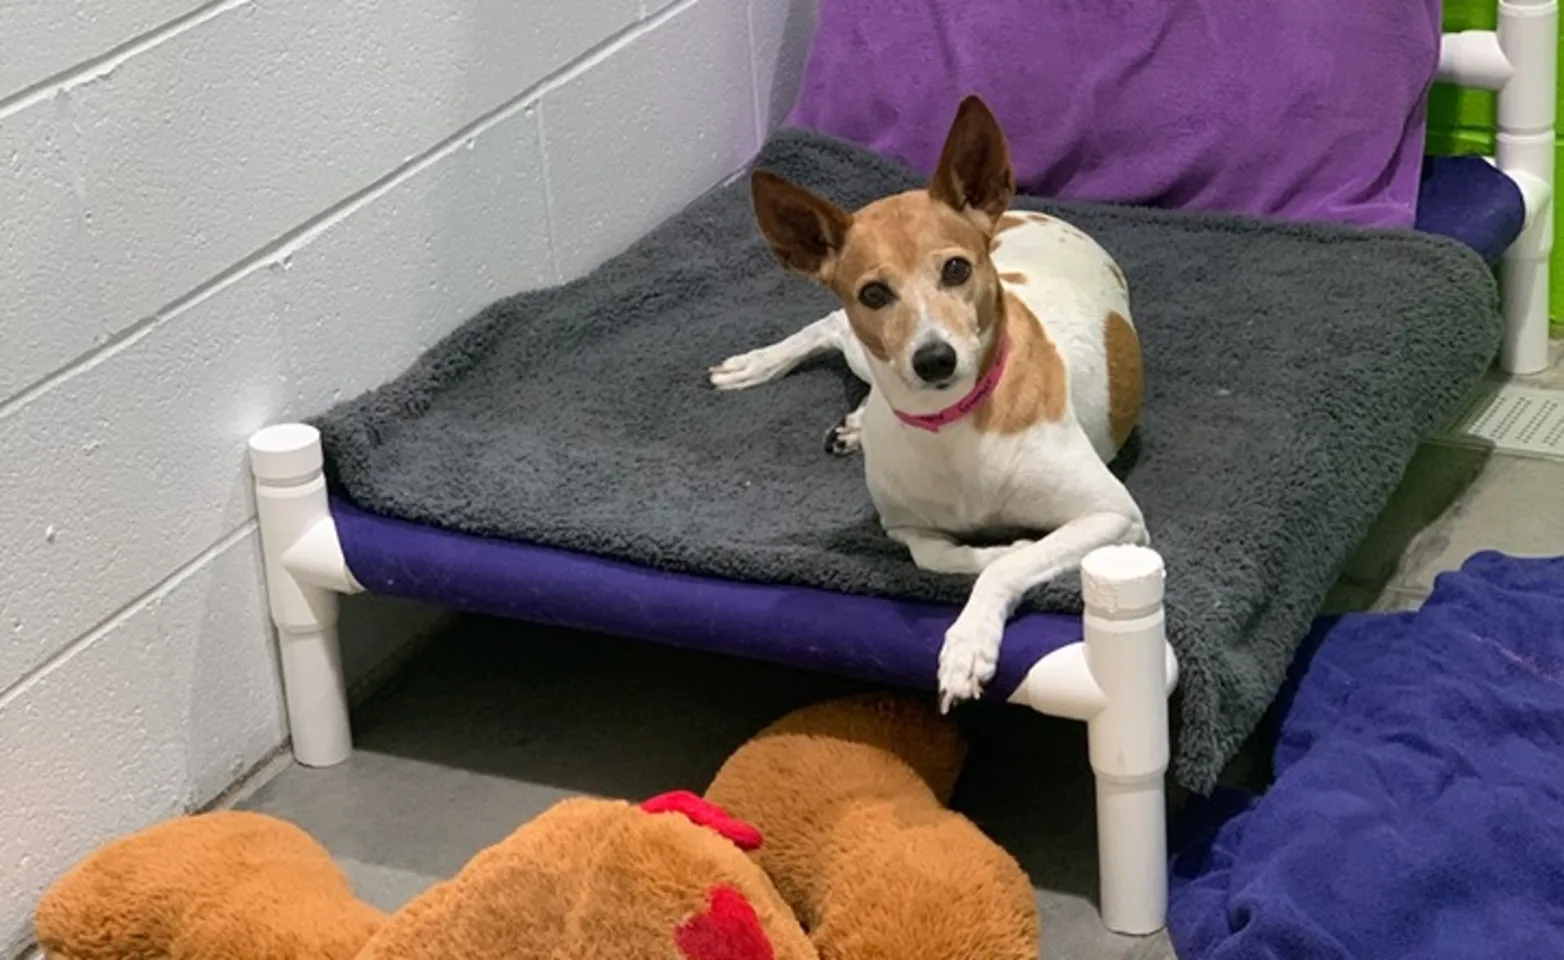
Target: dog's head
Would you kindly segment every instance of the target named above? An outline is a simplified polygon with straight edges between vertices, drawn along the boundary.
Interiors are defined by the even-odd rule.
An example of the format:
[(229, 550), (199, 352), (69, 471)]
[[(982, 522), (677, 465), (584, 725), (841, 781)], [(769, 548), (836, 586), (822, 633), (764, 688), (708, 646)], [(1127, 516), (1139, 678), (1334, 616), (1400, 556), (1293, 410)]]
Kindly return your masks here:
[(976, 96), (968, 96), (959, 107), (930, 187), (878, 200), (852, 213), (774, 174), (756, 170), (751, 179), (759, 227), (781, 264), (826, 285), (840, 296), (857, 337), (875, 362), (913, 390), (941, 390), (977, 377), (1000, 314), (1001, 283), (989, 254), (998, 223), (1015, 194), (1014, 174), (1003, 133), (989, 108)]

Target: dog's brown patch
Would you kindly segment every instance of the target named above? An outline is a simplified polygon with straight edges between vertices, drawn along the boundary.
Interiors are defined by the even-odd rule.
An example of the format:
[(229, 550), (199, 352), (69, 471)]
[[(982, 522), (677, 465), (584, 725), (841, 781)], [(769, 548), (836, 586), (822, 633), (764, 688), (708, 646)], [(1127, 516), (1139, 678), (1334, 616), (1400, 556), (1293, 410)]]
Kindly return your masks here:
[(1005, 213), (998, 221), (995, 231), (996, 236), (1014, 228), (1025, 226), (1028, 222), (1027, 218), (1015, 213)]
[(910, 335), (905, 323), (875, 323), (860, 311), (848, 310), (849, 325), (867, 352), (882, 362), (889, 362), (893, 344), (903, 344)]
[(1025, 285), (1028, 281), (1027, 275), (1019, 272), (1011, 271), (1002, 273), (1000, 275), (1001, 280), (1007, 283), (1021, 285)]
[[(912, 191), (878, 201), (855, 213), (835, 274), (834, 290), (846, 305), (850, 324), (867, 351), (882, 362), (904, 353), (917, 331), (920, 306), (899, 295), (939, 268), (941, 255), (963, 255), (977, 266), (983, 262), (986, 240), (980, 228), (969, 219), (922, 191)], [(936, 321), (956, 335), (968, 333), (972, 322), (981, 323), (983, 310), (974, 311), (970, 305), (984, 296), (983, 286), (994, 284), (982, 270), (975, 270), (971, 286), (942, 292), (922, 305)], [(873, 279), (884, 283), (899, 294), (896, 301), (875, 311), (857, 304), (857, 290)]]
[(1039, 422), (1057, 422), (1065, 416), (1068, 398), (1068, 379), (1062, 356), (1036, 317), (1020, 299), (1007, 292), (1004, 296), (1004, 324), (1010, 352), (1007, 369), (991, 396), (974, 411), (974, 424), (980, 431), (1003, 435), (1019, 434)]
[(1109, 261), (1108, 266), (1121, 290), (1127, 291), (1127, 281), (1121, 269), (1115, 262)]
[(1111, 439), (1116, 447), (1124, 445), (1136, 423), (1142, 402), (1143, 384), (1143, 362), (1137, 334), (1127, 319), (1115, 310), (1107, 314), (1104, 330), (1108, 387), (1108, 412)]

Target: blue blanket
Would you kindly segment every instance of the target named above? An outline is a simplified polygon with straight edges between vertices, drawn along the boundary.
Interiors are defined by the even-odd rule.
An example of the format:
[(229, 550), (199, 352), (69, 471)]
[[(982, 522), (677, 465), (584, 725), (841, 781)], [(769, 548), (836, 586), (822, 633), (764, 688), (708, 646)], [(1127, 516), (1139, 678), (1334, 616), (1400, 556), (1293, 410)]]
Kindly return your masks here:
[(1169, 928), (1180, 958), (1310, 958), (1457, 960), (1564, 958), (1564, 557), (1539, 561), (1483, 552), (1439, 579), (1431, 599), (1416, 613), (1347, 616), (1320, 628), (1305, 647), (1283, 699), (1273, 787), (1259, 798), (1226, 791), (1200, 803), (1175, 846)]

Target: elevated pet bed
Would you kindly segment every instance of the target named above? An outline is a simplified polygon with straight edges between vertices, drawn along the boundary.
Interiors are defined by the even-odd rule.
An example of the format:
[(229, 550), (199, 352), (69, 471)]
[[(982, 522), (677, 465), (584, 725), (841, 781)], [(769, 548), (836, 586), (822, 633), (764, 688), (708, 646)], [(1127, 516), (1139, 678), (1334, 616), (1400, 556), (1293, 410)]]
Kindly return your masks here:
[[(708, 364), (793, 329), (831, 308), (828, 296), (778, 269), (755, 231), (745, 182), (718, 188), (582, 281), (500, 301), (453, 333), (399, 378), (318, 418), (261, 430), (251, 444), (272, 614), (279, 630), (294, 755), (308, 766), (340, 763), (352, 749), (335, 630), (335, 595), (364, 590), (932, 689), (939, 643), (968, 582), (921, 572), (877, 529), (856, 461), (827, 457), (822, 437), (862, 390), (839, 363), (816, 364), (760, 391), (718, 395), (703, 384)], [(1120, 465), (1147, 515), (1156, 550), (1108, 550), (1090, 557), (1087, 590), (1072, 576), (1037, 592), (1009, 627), (991, 696), (1087, 722), (1098, 786), (1104, 921), (1122, 933), (1157, 930), (1165, 912), (1163, 773), (1169, 763), (1167, 693), (1183, 679), (1177, 776), (1202, 791), (1265, 709), (1336, 570), (1388, 498), (1419, 439), (1466, 392), (1494, 354), (1500, 328), (1488, 260), (1522, 263), (1506, 283), (1531, 303), (1547, 262), (1537, 234), (1540, 177), (1501, 174), (1482, 161), (1441, 161), (1426, 170), (1423, 223), (1462, 242), (1427, 234), (1272, 224), (1215, 216), (1024, 200), (1018, 205), (1062, 214), (1101, 239), (1128, 273), (1149, 374), (1144, 420)], [(903, 167), (837, 141), (790, 131), (767, 144), (758, 162), (852, 207), (917, 182)], [(1526, 310), (1505, 315), (1512, 334)]]
[(1309, 639), (1277, 708), (1281, 719), (1273, 785), (1258, 798), (1226, 791), (1191, 805), (1174, 872), (1168, 927), (1181, 958), (1309, 957), (1313, 960), (1450, 960), (1558, 957), (1564, 949), (1564, 655), (1564, 558), (1524, 559), (1483, 552), (1437, 580), (1432, 597), (1415, 613), (1350, 615)]

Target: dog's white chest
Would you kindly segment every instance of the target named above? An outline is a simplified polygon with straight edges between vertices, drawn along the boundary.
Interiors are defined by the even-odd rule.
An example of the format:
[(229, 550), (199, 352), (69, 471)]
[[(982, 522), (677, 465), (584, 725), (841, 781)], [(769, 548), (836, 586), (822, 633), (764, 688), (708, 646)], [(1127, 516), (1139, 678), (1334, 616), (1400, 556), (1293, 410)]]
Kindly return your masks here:
[(917, 431), (898, 422), (887, 404), (872, 399), (866, 413), (863, 452), (867, 485), (878, 512), (887, 526), (915, 526), (961, 533), (1034, 526), (1051, 520), (1037, 512), (1039, 484), (1047, 482), (1035, 474), (1036, 455), (1029, 455), (1030, 441), (989, 436), (963, 422), (950, 425), (935, 434)]

